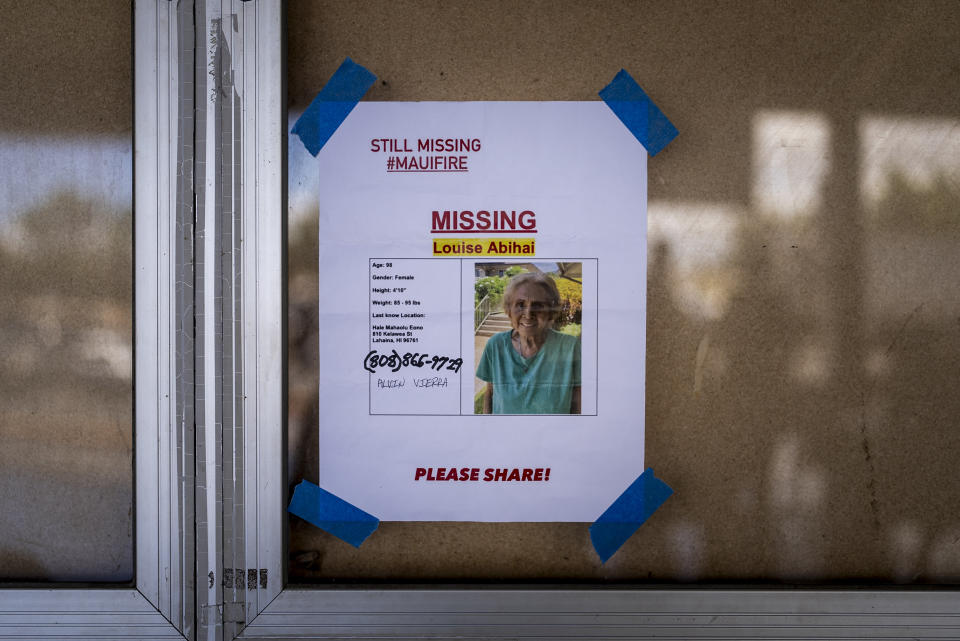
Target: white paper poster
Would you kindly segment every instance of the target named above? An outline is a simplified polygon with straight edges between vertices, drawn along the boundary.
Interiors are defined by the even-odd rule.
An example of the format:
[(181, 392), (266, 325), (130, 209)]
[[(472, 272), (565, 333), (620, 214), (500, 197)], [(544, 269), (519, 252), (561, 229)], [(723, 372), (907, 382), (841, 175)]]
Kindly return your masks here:
[(643, 470), (646, 258), (646, 151), (603, 102), (359, 103), (319, 153), (320, 486), (383, 520), (594, 521)]

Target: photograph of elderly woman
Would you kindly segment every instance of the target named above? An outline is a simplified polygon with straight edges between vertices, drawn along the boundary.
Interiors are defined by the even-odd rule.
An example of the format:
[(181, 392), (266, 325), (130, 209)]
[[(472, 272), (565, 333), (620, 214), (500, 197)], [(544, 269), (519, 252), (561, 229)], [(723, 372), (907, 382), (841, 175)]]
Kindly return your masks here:
[(582, 263), (551, 262), (519, 263), (476, 263), (475, 300), (475, 344), (477, 364), (474, 408), (475, 414), (579, 414), (581, 409), (581, 369)]

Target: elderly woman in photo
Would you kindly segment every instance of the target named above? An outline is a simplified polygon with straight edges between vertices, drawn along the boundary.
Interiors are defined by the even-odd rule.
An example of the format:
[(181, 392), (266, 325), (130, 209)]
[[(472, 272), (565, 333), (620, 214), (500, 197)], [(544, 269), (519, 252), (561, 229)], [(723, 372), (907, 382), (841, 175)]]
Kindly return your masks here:
[(558, 332), (552, 328), (560, 310), (560, 294), (552, 278), (539, 273), (520, 273), (507, 283), (503, 299), (504, 307), (513, 329), (491, 336), (485, 347), (477, 371), (477, 377), (487, 382), (483, 402), (483, 413), (506, 414), (580, 414), (581, 354), (579, 338)]

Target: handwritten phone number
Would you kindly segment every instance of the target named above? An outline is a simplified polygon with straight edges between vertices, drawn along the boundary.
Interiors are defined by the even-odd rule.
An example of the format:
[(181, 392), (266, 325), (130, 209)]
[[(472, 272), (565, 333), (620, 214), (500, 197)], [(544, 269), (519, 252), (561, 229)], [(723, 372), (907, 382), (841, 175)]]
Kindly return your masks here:
[(415, 367), (419, 368), (428, 367), (434, 370), (441, 370), (445, 367), (449, 371), (459, 372), (463, 362), (461, 358), (452, 358), (444, 356), (431, 355), (424, 353), (406, 353), (401, 356), (395, 349), (389, 354), (381, 354), (376, 350), (371, 350), (364, 359), (364, 369), (372, 373), (376, 373), (377, 369), (386, 367), (396, 372), (405, 367)]

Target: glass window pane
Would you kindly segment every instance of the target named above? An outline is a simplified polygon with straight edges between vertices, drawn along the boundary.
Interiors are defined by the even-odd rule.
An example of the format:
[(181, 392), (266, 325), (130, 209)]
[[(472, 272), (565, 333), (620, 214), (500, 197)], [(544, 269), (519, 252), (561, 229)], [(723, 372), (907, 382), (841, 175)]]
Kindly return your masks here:
[(132, 372), (132, 188), (131, 13), (130, 4), (108, 0), (80, 3), (65, 1), (37, 3), (5, 2), (0, 5), (0, 51), (5, 62), (0, 69), (0, 188), (0, 549), (0, 581), (130, 581), (133, 575)]
[[(955, 11), (938, 5), (920, 16), (866, 5), (810, 15), (801, 3), (703, 5), (680, 16), (670, 3), (488, 3), (288, 3), (288, 102), (291, 125), (347, 54), (379, 76), (364, 100), (590, 100), (624, 66), (679, 127), (681, 135), (649, 163), (646, 463), (677, 492), (606, 565), (600, 565), (583, 524), (386, 523), (357, 550), (294, 517), (290, 517), (290, 580), (480, 580), (871, 583), (946, 584), (960, 581), (960, 497), (957, 356), (960, 352), (960, 77), (942, 72), (960, 53)], [(317, 296), (317, 167), (295, 136), (288, 143), (289, 482), (318, 476), (317, 341), (325, 339)]]

